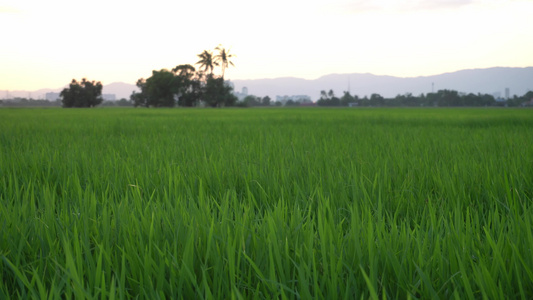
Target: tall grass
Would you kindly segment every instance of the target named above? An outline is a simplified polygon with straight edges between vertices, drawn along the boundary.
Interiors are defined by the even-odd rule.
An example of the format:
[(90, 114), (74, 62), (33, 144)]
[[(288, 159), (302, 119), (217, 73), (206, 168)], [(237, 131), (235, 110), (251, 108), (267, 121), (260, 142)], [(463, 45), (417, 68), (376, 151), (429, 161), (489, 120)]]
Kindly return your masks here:
[(48, 110), (0, 109), (0, 298), (199, 298), (310, 299), (444, 298), (533, 299), (533, 214), (533, 110), (441, 109), (364, 109), (150, 110), (144, 109)]

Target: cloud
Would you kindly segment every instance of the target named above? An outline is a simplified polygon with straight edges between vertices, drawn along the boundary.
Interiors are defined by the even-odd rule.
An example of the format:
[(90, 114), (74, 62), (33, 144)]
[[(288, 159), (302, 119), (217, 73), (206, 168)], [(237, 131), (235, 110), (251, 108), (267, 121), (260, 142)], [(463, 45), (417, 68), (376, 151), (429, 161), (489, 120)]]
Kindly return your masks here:
[(375, 0), (371, 1), (359, 0), (342, 0), (329, 3), (325, 6), (326, 11), (332, 11), (336, 13), (351, 14), (371, 12), (390, 11), (397, 11), (401, 12), (410, 11), (431, 10), (454, 9), (463, 7), (472, 4), (476, 0)]
[(405, 1), (408, 2), (412, 2), (410, 9), (440, 9), (459, 8), (473, 3), (475, 1), (471, 0), (420, 0), (418, 1)]

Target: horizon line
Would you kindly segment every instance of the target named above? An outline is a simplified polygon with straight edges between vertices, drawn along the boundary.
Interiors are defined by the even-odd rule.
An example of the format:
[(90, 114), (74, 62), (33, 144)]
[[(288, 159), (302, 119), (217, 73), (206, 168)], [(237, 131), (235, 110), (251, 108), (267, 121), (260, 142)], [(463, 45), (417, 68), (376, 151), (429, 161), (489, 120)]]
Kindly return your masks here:
[[(338, 75), (344, 75), (348, 76), (353, 75), (369, 75), (379, 77), (391, 77), (403, 79), (418, 78), (430, 77), (443, 75), (466, 71), (484, 70), (495, 69), (522, 69), (533, 68), (533, 66), (521, 67), (514, 67), (494, 66), (496, 67), (476, 68), (472, 68), (462, 69), (430, 75), (406, 76), (399, 76), (383, 74), (377, 74), (369, 72), (338, 73), (331, 73), (327, 74), (311, 79), (301, 77), (291, 76), (265, 77), (258, 78), (234, 79), (227, 79), (227, 81), (240, 81), (263, 80), (290, 79), (297, 79), (301, 80), (312, 81), (320, 79), (324, 77)], [(4, 89), (0, 90), (2, 92), (34, 92), (42, 90), (59, 90), (69, 85), (67, 83), (61, 87), (54, 88), (46, 87), (36, 89), (28, 90), (18, 90)], [(136, 84), (123, 81), (114, 81), (107, 84), (102, 85), (107, 86), (113, 84), (125, 84), (134, 85)]]

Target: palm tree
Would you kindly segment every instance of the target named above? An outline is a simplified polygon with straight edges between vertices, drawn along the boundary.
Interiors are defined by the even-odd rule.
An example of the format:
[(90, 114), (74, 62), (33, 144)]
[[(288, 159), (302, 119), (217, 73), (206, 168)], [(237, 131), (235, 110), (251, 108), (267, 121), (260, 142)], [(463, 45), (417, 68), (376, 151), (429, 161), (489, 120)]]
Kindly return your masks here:
[(231, 52), (220, 45), (215, 48), (218, 52), (218, 53), (214, 58), (214, 60), (217, 65), (221, 65), (222, 71), (222, 78), (224, 78), (225, 69), (229, 67), (229, 65), (234, 66), (233, 62), (230, 59), (235, 56), (234, 55), (229, 53)]
[(204, 72), (207, 72), (209, 69), (211, 75), (213, 72), (214, 66), (218, 66), (218, 63), (214, 61), (213, 55), (211, 51), (205, 50), (202, 53), (197, 55), (200, 59), (196, 64), (203, 68)]
[(327, 92), (325, 90), (322, 90), (320, 91), (321, 99), (328, 99)]

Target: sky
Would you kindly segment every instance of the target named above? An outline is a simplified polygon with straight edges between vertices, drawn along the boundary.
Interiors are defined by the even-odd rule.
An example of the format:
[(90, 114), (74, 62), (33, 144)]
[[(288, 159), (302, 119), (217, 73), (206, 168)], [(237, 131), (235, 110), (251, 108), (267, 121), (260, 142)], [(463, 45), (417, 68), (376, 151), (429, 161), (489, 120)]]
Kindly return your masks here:
[(533, 67), (533, 23), (531, 19), (533, 0), (268, 0), (228, 0), (178, 1), (158, 0), (144, 1), (98, 0), (88, 1), (54, 0), (0, 0), (0, 90), (31, 90), (63, 87), (73, 79), (86, 78), (108, 84), (115, 82), (135, 83), (137, 79), (150, 77), (152, 70), (170, 69), (180, 64), (195, 64), (202, 50), (212, 50), (220, 44), (232, 53), (234, 66), (226, 71), (226, 79), (252, 79), (286, 77), (313, 79), (332, 73), (367, 73), (405, 77), (428, 76), (465, 69), (496, 67)]

